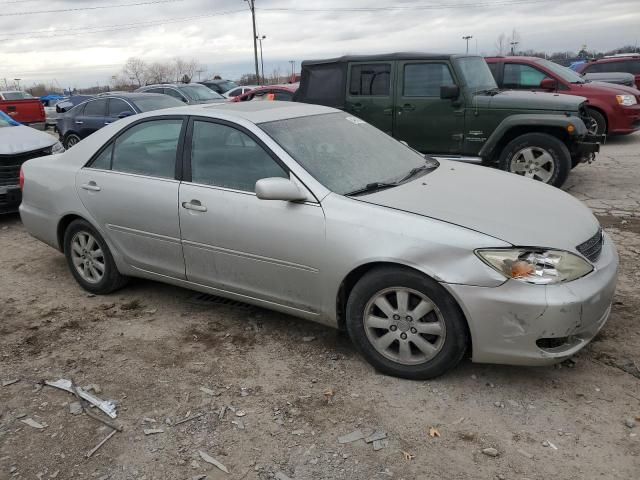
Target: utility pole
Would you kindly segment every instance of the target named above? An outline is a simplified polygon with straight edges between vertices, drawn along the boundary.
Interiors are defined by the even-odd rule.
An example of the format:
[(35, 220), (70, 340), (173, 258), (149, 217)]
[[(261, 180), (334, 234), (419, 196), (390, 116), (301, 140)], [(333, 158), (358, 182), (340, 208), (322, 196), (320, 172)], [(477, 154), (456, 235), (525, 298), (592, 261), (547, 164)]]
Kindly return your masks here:
[(14, 78), (14, 82), (15, 81), (17, 86), (16, 89), (19, 90), (20, 90), (20, 83), (21, 79), (19, 78)]
[(515, 54), (515, 47), (521, 42), (516, 41), (512, 41), (511, 43), (510, 41), (511, 49), (511, 55), (514, 56)]
[(197, 69), (199, 70), (196, 70), (196, 72), (198, 76), (198, 81), (200, 81), (201, 77), (201, 73), (202, 73), (206, 70), (201, 69)]
[(255, 66), (255, 70), (256, 80), (259, 82), (260, 77), (259, 74), (257, 44), (256, 21), (255, 16), (255, 0), (244, 0), (248, 3), (251, 13), (252, 17), (253, 35), (254, 54)]
[(292, 71), (291, 78), (291, 82), (295, 82), (295, 60), (290, 60), (289, 62), (291, 65)]
[(462, 39), (466, 41), (466, 54), (470, 53), (469, 52), (469, 40), (473, 38), (474, 37), (470, 35), (467, 35), (462, 37)]
[(262, 41), (267, 38), (265, 35), (261, 35), (263, 36), (258, 36), (257, 38), (260, 44), (260, 58), (261, 66), (262, 82), (258, 82), (263, 85), (264, 85), (265, 81), (264, 66), (263, 58), (263, 54)]

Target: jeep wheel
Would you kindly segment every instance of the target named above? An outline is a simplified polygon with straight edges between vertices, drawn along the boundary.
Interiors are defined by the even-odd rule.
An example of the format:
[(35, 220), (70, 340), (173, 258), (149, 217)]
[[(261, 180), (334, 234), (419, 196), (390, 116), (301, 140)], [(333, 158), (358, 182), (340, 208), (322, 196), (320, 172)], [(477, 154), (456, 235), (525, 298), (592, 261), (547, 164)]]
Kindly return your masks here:
[(543, 133), (528, 133), (520, 136), (509, 142), (500, 154), (499, 167), (503, 170), (543, 182), (560, 188), (566, 180), (571, 169), (571, 157), (568, 149), (562, 141), (551, 135)]
[(607, 122), (604, 116), (599, 111), (592, 109), (588, 109), (588, 113), (589, 117), (585, 119), (585, 123), (587, 130), (590, 135), (604, 135), (607, 130)]

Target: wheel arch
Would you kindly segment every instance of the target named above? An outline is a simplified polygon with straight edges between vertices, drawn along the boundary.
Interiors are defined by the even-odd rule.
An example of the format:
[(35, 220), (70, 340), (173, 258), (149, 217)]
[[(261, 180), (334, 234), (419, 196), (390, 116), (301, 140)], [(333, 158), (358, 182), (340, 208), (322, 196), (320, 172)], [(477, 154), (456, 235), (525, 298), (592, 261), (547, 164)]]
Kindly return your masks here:
[(83, 220), (91, 224), (91, 222), (84, 217), (80, 215), (74, 213), (70, 213), (65, 215), (59, 220), (56, 231), (56, 237), (58, 245), (59, 250), (64, 253), (64, 236), (67, 229), (70, 224), (75, 220)]
[(564, 128), (557, 126), (545, 126), (523, 125), (519, 125), (509, 128), (497, 142), (494, 147), (490, 156), (491, 163), (496, 163), (504, 148), (513, 140), (525, 134), (536, 133), (547, 134), (556, 138), (564, 143), (569, 149), (570, 136)]
[(340, 284), (336, 298), (336, 318), (338, 330), (346, 330), (346, 305), (350, 294), (357, 282), (367, 273), (374, 269), (384, 267), (394, 267), (409, 270), (431, 279), (440, 284), (447, 293), (453, 299), (465, 321), (465, 326), (469, 340), (469, 353), (472, 353), (473, 343), (472, 332), (469, 325), (469, 321), (465, 312), (457, 298), (449, 289), (436, 279), (422, 271), (414, 267), (401, 263), (389, 261), (374, 261), (362, 264), (352, 269), (344, 278)]

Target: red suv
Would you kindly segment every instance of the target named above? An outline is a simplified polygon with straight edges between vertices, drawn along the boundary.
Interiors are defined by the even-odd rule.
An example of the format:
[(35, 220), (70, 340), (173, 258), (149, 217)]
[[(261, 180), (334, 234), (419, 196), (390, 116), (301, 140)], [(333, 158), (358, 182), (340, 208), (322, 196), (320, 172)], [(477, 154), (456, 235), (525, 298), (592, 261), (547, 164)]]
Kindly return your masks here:
[(588, 102), (588, 112), (592, 120), (587, 126), (591, 134), (601, 135), (606, 134), (613, 135), (630, 134), (640, 129), (640, 91), (634, 88), (618, 85), (599, 82), (589, 82), (570, 69), (544, 59), (535, 57), (491, 57), (486, 60), (500, 88), (534, 90), (554, 92), (585, 97)]
[(580, 73), (601, 73), (622, 72), (634, 74), (636, 85), (640, 87), (640, 55), (623, 54), (618, 56), (604, 58), (588, 62), (578, 66), (577, 71)]

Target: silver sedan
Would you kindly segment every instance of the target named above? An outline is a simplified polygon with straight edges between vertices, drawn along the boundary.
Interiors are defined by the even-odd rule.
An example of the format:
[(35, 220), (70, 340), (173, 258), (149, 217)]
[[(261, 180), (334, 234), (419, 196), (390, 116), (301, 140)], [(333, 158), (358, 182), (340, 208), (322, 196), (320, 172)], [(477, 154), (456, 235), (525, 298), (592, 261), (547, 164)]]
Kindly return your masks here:
[(596, 335), (608, 318), (617, 278), (618, 256), (611, 240), (586, 206), (558, 189), (506, 173), (469, 165), (426, 158), (362, 121), (343, 112), (320, 106), (274, 102), (250, 102), (233, 104), (184, 107), (138, 115), (107, 126), (56, 159), (41, 158), (28, 161), (23, 168), (22, 220), (31, 234), (65, 254), (73, 277), (87, 291), (104, 295), (124, 286), (128, 277), (141, 277), (235, 299), (347, 330), (354, 344), (371, 364), (387, 374), (416, 379), (435, 377), (454, 367), (467, 354), (476, 362), (541, 365), (560, 361), (577, 352)]

